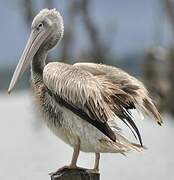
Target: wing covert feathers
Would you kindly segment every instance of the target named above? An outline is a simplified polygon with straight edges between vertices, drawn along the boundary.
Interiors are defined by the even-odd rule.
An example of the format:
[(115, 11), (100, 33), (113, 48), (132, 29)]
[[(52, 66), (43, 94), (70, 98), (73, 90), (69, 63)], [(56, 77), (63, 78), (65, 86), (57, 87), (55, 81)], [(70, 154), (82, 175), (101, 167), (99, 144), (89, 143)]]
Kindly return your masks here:
[(109, 81), (116, 85), (127, 94), (131, 96), (130, 101), (131, 104), (136, 107), (137, 110), (141, 111), (141, 113), (146, 114), (150, 116), (155, 120), (156, 120), (158, 124), (162, 124), (162, 122), (160, 114), (150, 98), (147, 90), (141, 82), (132, 76), (120, 69), (115, 67), (100, 64), (90, 63), (77, 63), (73, 65), (76, 66), (77, 66), (82, 69), (92, 73), (93, 74), (97, 76), (103, 76)]
[(133, 120), (129, 110), (132, 109), (136, 109), (142, 113), (145, 113), (151, 116), (161, 125), (161, 118), (159, 113), (149, 97), (147, 91), (143, 85), (140, 81), (121, 70), (117, 68), (109, 66), (99, 64), (89, 63), (79, 63), (72, 65), (61, 63), (53, 62), (55, 63), (50, 63), (45, 66), (43, 74), (43, 79), (45, 84), (50, 91), (52, 93), (61, 99), (69, 107), (66, 107), (70, 109), (87, 121), (97, 128), (112, 140), (115, 139), (113, 135), (114, 133), (108, 124), (108, 120), (113, 120), (117, 116), (130, 128), (134, 135), (139, 141), (141, 146), (143, 145), (140, 133), (136, 125)]

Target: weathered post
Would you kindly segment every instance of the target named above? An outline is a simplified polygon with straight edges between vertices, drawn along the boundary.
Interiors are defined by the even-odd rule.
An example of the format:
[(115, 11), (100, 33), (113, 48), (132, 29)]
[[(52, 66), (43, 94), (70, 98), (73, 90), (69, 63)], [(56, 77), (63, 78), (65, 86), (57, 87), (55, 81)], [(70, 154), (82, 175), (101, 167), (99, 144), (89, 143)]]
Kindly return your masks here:
[(99, 173), (91, 172), (87, 170), (76, 169), (68, 170), (70, 169), (67, 169), (60, 171), (55, 174), (51, 175), (51, 180), (98, 180), (100, 179), (100, 175)]

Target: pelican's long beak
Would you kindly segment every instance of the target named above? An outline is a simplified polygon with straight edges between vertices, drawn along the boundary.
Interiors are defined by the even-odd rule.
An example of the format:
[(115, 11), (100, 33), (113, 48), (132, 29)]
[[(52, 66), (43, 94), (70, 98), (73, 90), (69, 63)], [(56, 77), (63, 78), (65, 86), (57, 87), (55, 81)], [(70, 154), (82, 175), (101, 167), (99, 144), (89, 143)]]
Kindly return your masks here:
[(32, 30), (32, 31), (29, 38), (25, 48), (19, 61), (17, 65), (12, 78), (9, 86), (8, 93), (10, 93), (14, 87), (17, 81), (21, 76), (26, 69), (27, 67), (30, 63), (36, 53), (43, 42), (48, 36), (50, 33), (50, 31), (47, 31), (37, 32), (37, 30)]

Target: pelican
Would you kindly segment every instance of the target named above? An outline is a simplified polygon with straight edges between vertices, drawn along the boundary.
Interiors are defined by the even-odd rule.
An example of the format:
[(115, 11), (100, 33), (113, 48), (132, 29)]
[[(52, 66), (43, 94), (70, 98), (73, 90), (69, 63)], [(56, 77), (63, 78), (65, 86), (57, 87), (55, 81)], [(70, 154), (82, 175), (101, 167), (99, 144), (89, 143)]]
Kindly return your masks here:
[[(73, 153), (71, 162), (66, 168), (72, 169), (81, 168), (77, 166), (77, 161), (80, 151), (95, 153), (95, 162), (93, 172), (99, 172), (99, 165), (100, 153), (121, 153), (123, 155), (132, 150), (137, 151), (142, 151), (144, 147), (140, 133), (134, 121), (132, 113), (133, 109), (140, 113), (149, 115), (153, 119), (161, 126), (162, 121), (159, 113), (149, 96), (147, 90), (141, 82), (129, 74), (118, 68), (102, 64), (88, 63), (77, 63), (72, 65), (58, 62), (46, 62), (47, 56), (50, 50), (60, 42), (64, 33), (64, 27), (62, 17), (58, 11), (54, 9), (42, 9), (33, 20), (31, 27), (31, 32), (28, 41), (11, 80), (8, 91), (10, 93), (18, 80), (31, 62), (31, 83), (37, 104), (44, 117), (44, 121), (54, 134), (73, 148)], [(131, 131), (137, 139), (137, 144), (131, 141), (123, 135), (122, 130), (118, 124), (123, 121), (125, 125), (129, 127)]]

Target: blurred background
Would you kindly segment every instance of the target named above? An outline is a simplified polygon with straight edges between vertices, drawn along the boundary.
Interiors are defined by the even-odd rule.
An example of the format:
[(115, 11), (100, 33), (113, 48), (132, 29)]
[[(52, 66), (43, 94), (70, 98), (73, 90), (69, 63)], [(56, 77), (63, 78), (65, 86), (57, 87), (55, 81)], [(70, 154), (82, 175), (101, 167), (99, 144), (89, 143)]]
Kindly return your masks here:
[[(8, 86), (16, 65), (22, 52), (30, 32), (30, 27), (33, 17), (43, 8), (55, 8), (60, 11), (64, 19), (65, 31), (65, 36), (60, 44), (49, 56), (49, 60), (67, 62), (65, 63), (86, 62), (91, 62), (102, 63), (116, 66), (125, 70), (139, 79), (144, 82), (156, 104), (163, 116), (164, 125), (159, 127), (148, 119), (140, 122), (137, 117), (137, 122), (144, 139), (144, 143), (149, 149), (141, 154), (133, 153), (129, 154), (126, 158), (115, 154), (102, 155), (101, 164), (101, 179), (136, 180), (161, 180), (165, 179), (174, 180), (174, 159), (173, 161), (174, 144), (173, 140), (174, 134), (174, 50), (174, 0), (110, 0), (106, 1), (102, 0), (15, 0), (0, 0), (0, 17), (1, 21), (0, 32), (0, 117), (1, 124), (0, 129), (0, 179), (39, 179), (45, 180), (49, 179), (48, 173), (69, 162), (71, 155), (71, 148), (62, 142), (45, 128), (41, 119), (34, 110), (32, 96), (30, 92), (29, 69), (18, 83), (16, 90), (9, 96), (7, 93)], [(79, 162), (80, 166), (92, 167), (94, 155), (82, 153)]]

